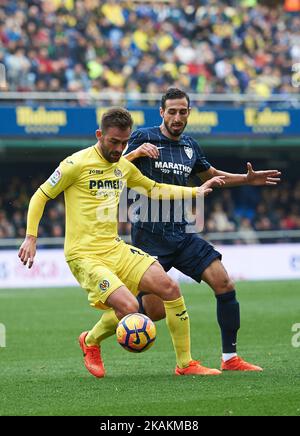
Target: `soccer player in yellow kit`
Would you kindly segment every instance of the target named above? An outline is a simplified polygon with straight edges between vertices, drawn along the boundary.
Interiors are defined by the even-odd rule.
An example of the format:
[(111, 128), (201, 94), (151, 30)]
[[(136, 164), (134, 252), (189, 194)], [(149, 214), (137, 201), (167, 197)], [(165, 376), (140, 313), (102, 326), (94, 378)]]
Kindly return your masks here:
[(91, 331), (82, 333), (79, 338), (79, 343), (84, 355), (85, 365), (89, 372), (99, 378), (105, 375), (104, 365), (101, 357), (100, 342), (115, 331), (119, 319), (128, 314), (138, 312), (139, 306), (136, 297), (140, 290), (157, 295), (163, 300), (166, 313), (166, 320), (172, 339), (176, 355), (176, 367), (174, 372), (178, 375), (219, 375), (220, 371), (203, 367), (199, 362), (192, 359), (190, 349), (190, 330), (189, 319), (183, 298), (177, 285), (165, 272), (161, 266), (154, 258), (140, 250), (127, 244), (118, 237), (117, 218), (119, 198), (124, 186), (145, 192), (150, 196), (159, 194), (164, 198), (180, 199), (186, 196), (205, 195), (212, 191), (212, 187), (224, 184), (222, 177), (217, 177), (198, 188), (190, 188), (161, 184), (147, 178), (131, 163), (121, 156), (130, 137), (133, 123), (129, 112), (121, 108), (114, 108), (104, 113), (101, 123), (101, 129), (96, 131), (97, 144), (80, 151), (65, 159), (45, 183), (40, 186), (31, 199), (28, 211), (26, 237), (19, 251), (20, 260), (31, 268), (35, 257), (38, 226), (47, 201), (64, 191), (66, 210), (66, 223), (65, 256), (72, 273), (83, 289), (87, 291), (90, 305), (106, 311)]

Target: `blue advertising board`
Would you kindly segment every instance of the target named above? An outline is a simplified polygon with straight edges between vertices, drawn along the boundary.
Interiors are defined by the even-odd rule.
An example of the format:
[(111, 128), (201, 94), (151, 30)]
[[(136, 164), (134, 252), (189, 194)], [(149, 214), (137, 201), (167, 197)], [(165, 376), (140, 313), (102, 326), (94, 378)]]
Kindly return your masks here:
[[(24, 139), (34, 137), (56, 137), (67, 138), (92, 137), (99, 124), (103, 113), (108, 107), (87, 107), (83, 108), (73, 107), (57, 107), (42, 105), (38, 106), (21, 105), (14, 107), (0, 107), (0, 138), (15, 138)], [(210, 106), (192, 109), (187, 130), (201, 136), (213, 136), (217, 137), (265, 135), (296, 136), (300, 135), (300, 109), (289, 109), (283, 110), (273, 109), (267, 106), (261, 109), (250, 108), (223, 108)], [(130, 109), (135, 123), (135, 128), (159, 125), (161, 121), (158, 108), (148, 107)]]

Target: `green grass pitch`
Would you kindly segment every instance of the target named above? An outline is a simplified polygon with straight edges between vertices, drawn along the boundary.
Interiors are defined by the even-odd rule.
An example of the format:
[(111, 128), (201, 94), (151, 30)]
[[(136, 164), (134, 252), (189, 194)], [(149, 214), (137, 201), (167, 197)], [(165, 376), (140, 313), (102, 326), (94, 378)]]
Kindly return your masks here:
[[(78, 288), (27, 290), (0, 290), (0, 322), (7, 327), (6, 348), (0, 348), (0, 415), (63, 415), (130, 416), (145, 415), (149, 416), (254, 415), (300, 415), (300, 348), (292, 348), (292, 325), (300, 322), (300, 282), (295, 281), (277, 282), (242, 282), (237, 285), (242, 317), (242, 326), (239, 336), (239, 354), (252, 362), (265, 367), (264, 373), (225, 373), (218, 377), (177, 377), (173, 375), (175, 360), (170, 338), (164, 321), (159, 322), (157, 341), (151, 350), (139, 355), (128, 353), (117, 344), (115, 336), (107, 340), (102, 346), (107, 375), (104, 379), (93, 378), (83, 366), (82, 355), (77, 342), (78, 335), (84, 330), (91, 328), (101, 313), (88, 306), (85, 293)], [(220, 367), (220, 339), (215, 313), (215, 298), (206, 285), (184, 285), (183, 289), (191, 320), (191, 327), (193, 359), (201, 359), (203, 364), (213, 367)]]

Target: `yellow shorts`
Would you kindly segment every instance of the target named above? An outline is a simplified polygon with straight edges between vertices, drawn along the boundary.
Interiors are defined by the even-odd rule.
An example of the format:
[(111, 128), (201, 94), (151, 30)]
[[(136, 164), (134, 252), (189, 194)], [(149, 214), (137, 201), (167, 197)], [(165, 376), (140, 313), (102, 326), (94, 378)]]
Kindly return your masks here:
[(116, 247), (106, 253), (105, 255), (73, 259), (68, 264), (72, 273), (83, 289), (88, 292), (88, 299), (92, 307), (98, 308), (104, 310), (109, 308), (105, 303), (107, 299), (115, 290), (124, 285), (130, 290), (133, 295), (137, 295), (140, 281), (143, 275), (155, 261), (157, 260), (141, 250), (127, 244), (121, 240)]

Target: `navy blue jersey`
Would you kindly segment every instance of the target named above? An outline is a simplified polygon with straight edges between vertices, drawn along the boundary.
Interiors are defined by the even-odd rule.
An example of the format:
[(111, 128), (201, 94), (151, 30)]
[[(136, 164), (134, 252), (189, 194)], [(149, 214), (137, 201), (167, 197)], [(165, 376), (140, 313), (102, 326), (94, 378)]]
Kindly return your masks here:
[[(187, 135), (182, 135), (179, 141), (172, 140), (162, 134), (160, 128), (158, 127), (137, 129), (132, 135), (129, 141), (127, 153), (132, 152), (144, 143), (148, 142), (156, 145), (159, 149), (160, 155), (158, 159), (153, 159), (146, 157), (137, 159), (133, 162), (142, 173), (151, 179), (161, 183), (184, 186), (188, 186), (188, 180), (191, 175), (208, 170), (210, 166), (197, 142)], [(184, 233), (187, 222), (184, 218), (184, 212), (179, 220), (176, 213), (176, 202), (171, 202), (170, 215), (170, 220), (165, 221), (161, 219), (161, 201), (159, 211), (160, 216), (155, 218), (155, 223), (151, 217), (151, 213), (150, 206), (151, 200), (146, 200), (150, 202), (147, 219), (142, 219), (134, 224), (137, 228), (143, 228), (153, 233), (166, 235), (173, 234)], [(177, 216), (177, 220), (174, 220), (173, 216)]]

